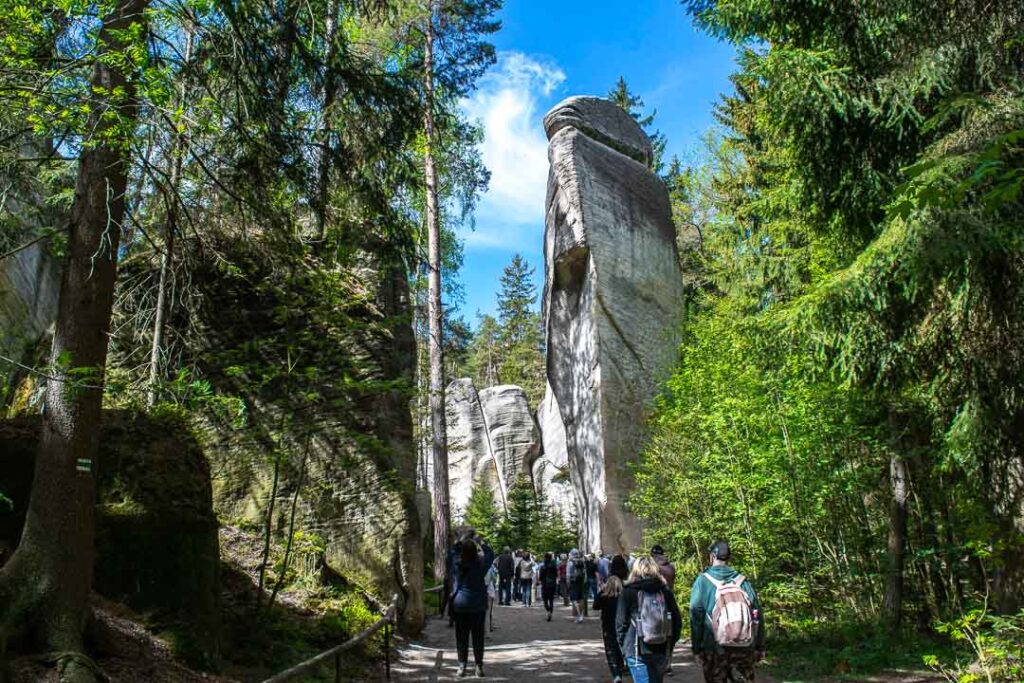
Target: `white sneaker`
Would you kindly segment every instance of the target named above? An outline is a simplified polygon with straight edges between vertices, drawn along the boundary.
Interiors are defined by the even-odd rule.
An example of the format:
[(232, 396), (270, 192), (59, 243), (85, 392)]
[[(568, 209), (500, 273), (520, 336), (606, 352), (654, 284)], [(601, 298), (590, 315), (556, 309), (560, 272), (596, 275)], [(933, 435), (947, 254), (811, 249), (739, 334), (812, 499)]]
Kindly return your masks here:
[(583, 617), (582, 615), (578, 615), (576, 619), (576, 623), (582, 623), (583, 621)]

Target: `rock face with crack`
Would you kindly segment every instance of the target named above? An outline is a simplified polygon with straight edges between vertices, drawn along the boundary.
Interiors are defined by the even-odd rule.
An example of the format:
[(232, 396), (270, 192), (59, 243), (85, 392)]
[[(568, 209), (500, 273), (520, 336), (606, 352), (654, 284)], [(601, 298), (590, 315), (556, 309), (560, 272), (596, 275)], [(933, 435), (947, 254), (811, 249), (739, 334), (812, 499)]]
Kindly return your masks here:
[(530, 410), (525, 392), (516, 385), (501, 385), (477, 391), (472, 379), (464, 378), (450, 382), (446, 392), (450, 499), (453, 512), (457, 516), (464, 513), (475, 484), (480, 481), (491, 490), (500, 509), (504, 509), (509, 488), (520, 474), (530, 476), (532, 467), (541, 450), (540, 432)]
[(642, 541), (640, 523), (623, 506), (633, 483), (630, 468), (643, 444), (645, 415), (649, 404), (677, 356), (683, 289), (668, 195), (663, 182), (647, 168), (653, 152), (645, 134), (632, 118), (612, 102), (594, 97), (572, 97), (555, 106), (543, 120), (549, 141), (550, 170), (546, 205), (545, 254), (546, 278), (544, 300), (549, 395), (545, 400), (556, 404), (565, 430), (566, 453), (580, 527), (580, 546), (587, 551), (616, 551), (638, 549)]
[(544, 399), (537, 410), (537, 421), (541, 432), (542, 444), (542, 454), (533, 464), (533, 480), (536, 491), (567, 521), (575, 516), (575, 500), (569, 476), (569, 468), (565, 429), (554, 394), (548, 386)]

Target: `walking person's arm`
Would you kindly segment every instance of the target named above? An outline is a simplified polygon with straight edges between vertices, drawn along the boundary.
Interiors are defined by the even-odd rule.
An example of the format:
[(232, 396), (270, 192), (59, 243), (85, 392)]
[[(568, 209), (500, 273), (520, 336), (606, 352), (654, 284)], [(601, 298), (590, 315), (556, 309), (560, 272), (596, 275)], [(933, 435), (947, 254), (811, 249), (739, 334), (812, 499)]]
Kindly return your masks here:
[(619, 595), (616, 616), (616, 639), (624, 656), (626, 652), (625, 643), (630, 625), (630, 620), (632, 608), (632, 600), (628, 599), (632, 592), (625, 590)]
[(694, 583), (691, 591), (690, 614), (691, 644), (692, 651), (695, 657), (699, 657), (703, 656), (704, 650), (704, 623), (706, 618), (705, 597), (702, 588), (702, 583), (701, 576), (698, 576)]
[(680, 640), (682, 629), (682, 619), (680, 610), (675, 596), (672, 590), (669, 589), (664, 592), (667, 598), (667, 607), (672, 620), (672, 628), (671, 645), (670, 650)]

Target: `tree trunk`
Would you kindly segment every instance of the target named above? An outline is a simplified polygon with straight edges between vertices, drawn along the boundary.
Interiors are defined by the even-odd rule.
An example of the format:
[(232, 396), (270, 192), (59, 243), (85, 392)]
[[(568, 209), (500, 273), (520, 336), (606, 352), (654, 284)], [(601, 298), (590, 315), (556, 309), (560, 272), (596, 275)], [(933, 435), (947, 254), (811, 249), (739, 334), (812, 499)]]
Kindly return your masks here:
[(889, 627), (895, 629), (900, 626), (902, 618), (903, 585), (907, 528), (909, 485), (906, 463), (900, 455), (894, 453), (891, 457), (889, 478), (891, 495), (889, 521), (889, 531), (887, 547), (887, 569), (886, 588), (883, 605), (884, 616)]
[(425, 103), (424, 115), (425, 149), (426, 217), (428, 240), (428, 297), (430, 385), (430, 409), (433, 438), (434, 512), (434, 572), (436, 580), (443, 581), (446, 573), (445, 559), (449, 541), (449, 496), (444, 385), (443, 339), (441, 295), (441, 256), (436, 173), (433, 152), (434, 132), (433, 109), (433, 62), (434, 22), (433, 0), (427, 20), (424, 73)]
[(337, 17), (338, 5), (337, 0), (329, 0), (327, 4), (327, 13), (325, 25), (325, 40), (327, 44), (321, 129), (319, 135), (320, 156), (318, 174), (316, 217), (317, 221), (317, 242), (323, 242), (326, 233), (328, 194), (330, 175), (330, 146), (332, 131), (329, 117), (335, 101), (337, 86), (333, 62), (336, 56), (335, 41), (337, 30)]
[[(122, 0), (102, 22), (91, 85), (97, 105), (90, 115), (91, 142), (81, 153), (69, 231), (68, 253), (62, 278), (52, 351), (51, 378), (47, 385), (35, 474), (22, 536), (17, 550), (0, 573), (0, 599), (4, 628), (27, 625), (43, 650), (56, 653), (62, 681), (95, 681), (95, 666), (82, 653), (82, 635), (88, 614), (88, 597), (92, 581), (95, 490), (94, 461), (97, 452), (105, 366), (129, 167), (126, 157), (127, 146), (116, 146), (109, 138), (116, 135), (115, 127), (131, 127), (137, 115), (133, 82), (127, 78), (120, 61), (109, 56), (124, 49), (129, 26), (142, 20), (147, 0)], [(115, 91), (124, 93), (123, 99), (108, 94)]]
[[(167, 213), (164, 238), (164, 250), (162, 254), (151, 347), (147, 403), (151, 409), (159, 400), (160, 360), (163, 350), (167, 316), (169, 305), (169, 291), (173, 274), (173, 262), (178, 219), (180, 210), (178, 192), (182, 170), (184, 154), (188, 141), (185, 132), (178, 132), (175, 137), (175, 143), (172, 152), (172, 165), (169, 177), (168, 189), (165, 195), (167, 206)], [(186, 69), (190, 62), (193, 44), (193, 35), (190, 29), (187, 34), (184, 58)], [(187, 94), (186, 83), (182, 82), (176, 104), (180, 107), (184, 102)]]

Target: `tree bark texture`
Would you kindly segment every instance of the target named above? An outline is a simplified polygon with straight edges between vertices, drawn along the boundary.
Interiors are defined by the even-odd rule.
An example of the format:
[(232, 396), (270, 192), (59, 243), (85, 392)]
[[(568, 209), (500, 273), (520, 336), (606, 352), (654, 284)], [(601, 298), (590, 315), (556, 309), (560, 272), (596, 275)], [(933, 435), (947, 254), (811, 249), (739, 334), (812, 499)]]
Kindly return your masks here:
[[(0, 573), (0, 601), (5, 628), (27, 626), (41, 649), (56, 653), (62, 681), (95, 681), (95, 666), (82, 653), (82, 636), (88, 613), (88, 597), (92, 582), (95, 490), (95, 459), (98, 443), (103, 383), (129, 166), (125, 146), (119, 147), (111, 143), (113, 128), (133, 123), (137, 115), (134, 88), (119, 59), (110, 59), (109, 54), (122, 51), (128, 26), (142, 21), (147, 0), (122, 0), (103, 21), (91, 83), (94, 105), (89, 124), (91, 136), (81, 154), (69, 230), (68, 254), (62, 278), (52, 351), (52, 376), (46, 388), (39, 449), (24, 528), (18, 549)], [(109, 94), (116, 90), (126, 94), (116, 100)]]
[(900, 626), (902, 618), (902, 607), (908, 510), (909, 488), (908, 472), (906, 463), (900, 455), (894, 453), (891, 457), (889, 477), (891, 495), (889, 517), (889, 530), (887, 548), (887, 574), (883, 610), (887, 624), (894, 629)]
[(425, 109), (424, 113), (425, 151), (426, 217), (428, 240), (428, 302), (430, 385), (429, 390), (431, 423), (433, 439), (434, 511), (434, 576), (439, 581), (443, 580), (446, 572), (445, 559), (449, 541), (450, 514), (444, 383), (443, 336), (441, 294), (441, 256), (436, 173), (433, 146), (434, 137), (433, 104), (433, 71), (434, 15), (433, 0), (427, 22), (424, 69)]

